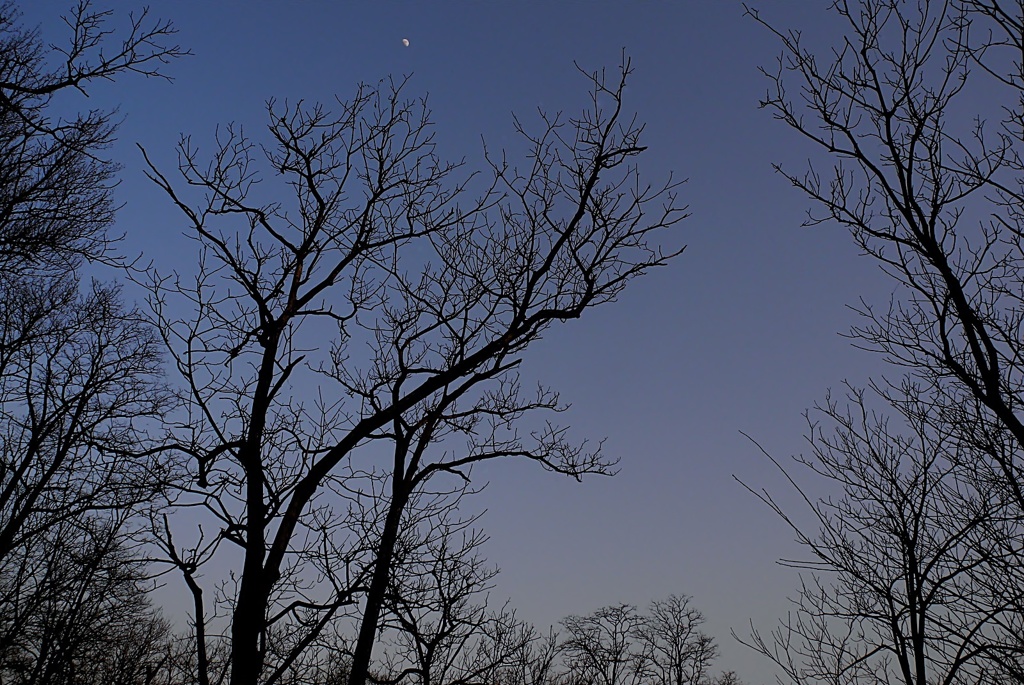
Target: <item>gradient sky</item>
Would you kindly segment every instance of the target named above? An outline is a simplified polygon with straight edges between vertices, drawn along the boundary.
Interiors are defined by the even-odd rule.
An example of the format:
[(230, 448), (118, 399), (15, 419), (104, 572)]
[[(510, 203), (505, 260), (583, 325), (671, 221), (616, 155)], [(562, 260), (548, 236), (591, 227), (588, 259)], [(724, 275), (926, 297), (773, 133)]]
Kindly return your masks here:
[[(195, 54), (168, 67), (174, 83), (130, 77), (92, 89), (90, 105), (119, 103), (125, 118), (115, 156), (124, 166), (118, 227), (127, 233), (127, 251), (144, 251), (166, 268), (195, 260), (178, 214), (141, 173), (140, 142), (162, 166), (172, 169), (175, 141), (186, 132), (207, 148), (217, 123), (240, 122), (256, 137), (264, 124), (266, 98), (321, 100), (350, 96), (357, 82), (411, 73), (410, 94), (429, 92), (441, 154), (481, 164), (481, 134), (492, 148), (512, 144), (511, 111), (531, 114), (537, 107), (574, 113), (585, 105), (586, 85), (572, 65), (615, 67), (624, 46), (637, 68), (625, 101), (647, 124), (641, 174), (655, 182), (671, 171), (690, 180), (680, 195), (693, 212), (676, 234), (689, 247), (677, 261), (633, 283), (618, 302), (589, 312), (581, 321), (553, 329), (529, 354), (523, 377), (544, 379), (574, 405), (566, 418), (579, 437), (607, 438), (606, 451), (623, 458), (619, 475), (576, 483), (523, 463), (488, 467), (483, 525), (492, 538), (486, 553), (502, 570), (495, 595), (510, 597), (522, 616), (543, 628), (564, 616), (623, 601), (641, 605), (674, 592), (692, 595), (723, 651), (717, 668), (735, 670), (750, 685), (771, 681), (769, 664), (730, 638), (730, 628), (745, 634), (749, 619), (765, 631), (788, 610), (786, 596), (797, 588), (796, 572), (775, 565), (777, 557), (795, 554), (790, 531), (734, 480), (734, 476), (794, 502), (779, 473), (739, 431), (747, 432), (778, 458), (804, 450), (802, 412), (846, 379), (858, 385), (883, 371), (880, 358), (855, 350), (840, 336), (856, 319), (847, 306), (862, 296), (879, 303), (888, 297), (889, 283), (838, 226), (800, 227), (808, 201), (770, 168), (776, 161), (798, 170), (815, 151), (756, 105), (767, 86), (756, 67), (773, 64), (780, 48), (733, 0), (330, 2), (326, 0), (153, 0), (152, 11), (178, 25), (180, 43)], [(827, 43), (836, 35), (824, 0), (754, 2), (771, 21)], [(61, 0), (25, 1), (27, 23), (41, 23), (45, 39), (62, 42), (55, 18), (69, 3)]]

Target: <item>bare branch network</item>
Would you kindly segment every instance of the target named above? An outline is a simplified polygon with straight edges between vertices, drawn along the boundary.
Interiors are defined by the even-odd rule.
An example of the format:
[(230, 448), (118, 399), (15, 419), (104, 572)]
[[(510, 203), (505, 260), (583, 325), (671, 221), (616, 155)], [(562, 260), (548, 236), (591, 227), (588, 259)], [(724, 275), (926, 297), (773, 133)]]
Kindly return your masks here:
[[(165, 274), (152, 270), (148, 282), (155, 323), (187, 388), (175, 440), (195, 461), (194, 501), (221, 523), (218, 537), (188, 554), (175, 548), (166, 529), (164, 548), (192, 583), (193, 569), (217, 554), (220, 540), (232, 543), (244, 556), (236, 590), (226, 600), (231, 617), (231, 683), (255, 682), (265, 665), (269, 631), (286, 631), (302, 647), (327, 625), (318, 620), (361, 600), (364, 612), (353, 661), (352, 683), (364, 681), (409, 503), (444, 473), (468, 482), (473, 464), (508, 457), (525, 458), (572, 477), (611, 472), (613, 464), (596, 449), (570, 440), (565, 426), (525, 417), (564, 409), (556, 391), (524, 388), (517, 374), (522, 352), (552, 324), (580, 317), (587, 308), (613, 301), (631, 279), (667, 262), (683, 250), (661, 251), (659, 234), (687, 216), (676, 200), (677, 181), (654, 187), (641, 182), (635, 163), (643, 127), (623, 112), (622, 97), (631, 66), (626, 58), (615, 74), (582, 72), (591, 88), (590, 105), (577, 119), (541, 113), (538, 133), (515, 121), (527, 149), (524, 166), (486, 150), (487, 170), (473, 173), (438, 156), (425, 100), (405, 97), (405, 80), (360, 86), (351, 99), (326, 105), (269, 101), (267, 143), (257, 144), (234, 125), (220, 129), (207, 156), (188, 136), (179, 143), (177, 175), (164, 173), (144, 149), (150, 177), (179, 209), (200, 252), (197, 271)], [(313, 591), (303, 585), (312, 567), (328, 582)], [(308, 617), (281, 608), (295, 605), (297, 596)]]
[(812, 416), (809, 435), (811, 454), (796, 461), (831, 488), (833, 496), (815, 496), (795, 473), (780, 466), (809, 509), (812, 525), (781, 507), (767, 491), (750, 489), (793, 529), (808, 558), (784, 562), (806, 571), (791, 614), (770, 636), (754, 631), (746, 641), (781, 667), (787, 682), (1021, 683), (1024, 659), (1020, 542), (1024, 519), (1022, 398), (1024, 321), (1021, 238), (1024, 4), (999, 0), (948, 1), (839, 0), (830, 7), (843, 33), (828, 55), (812, 50), (801, 32), (777, 30), (753, 8), (747, 13), (776, 37), (783, 51), (775, 67), (764, 71), (769, 87), (761, 105), (824, 156), (833, 169), (777, 170), (814, 202), (808, 224), (835, 223), (847, 228), (861, 252), (879, 265), (895, 288), (891, 301), (881, 307), (862, 301), (854, 310), (862, 320), (850, 333), (855, 345), (880, 353), (900, 376), (871, 384), (870, 393), (850, 386), (846, 403), (829, 398)]
[[(485, 537), (463, 506), (479, 494), (481, 464), (515, 458), (576, 479), (617, 468), (600, 443), (575, 439), (561, 419), (567, 406), (554, 389), (519, 376), (525, 353), (551, 328), (615, 300), (630, 282), (682, 253), (674, 229), (687, 215), (673, 178), (651, 185), (640, 174), (644, 127), (622, 102), (633, 67), (626, 55), (616, 70), (581, 72), (589, 94), (581, 112), (513, 119), (522, 154), (484, 147), (481, 168), (447, 160), (437, 148), (427, 99), (411, 97), (407, 80), (389, 78), (328, 104), (268, 101), (266, 129), (253, 136), (229, 123), (206, 144), (184, 135), (174, 163), (142, 148), (147, 175), (174, 208), (196, 252), (195, 263), (175, 270), (123, 258), (112, 230), (118, 168), (107, 157), (118, 123), (105, 111), (54, 117), (54, 103), (128, 74), (165, 78), (165, 65), (184, 55), (171, 24), (141, 11), (122, 19), (83, 0), (65, 18), (65, 39), (50, 47), (21, 24), (13, 1), (0, 5), (0, 680), (18, 685), (117, 683), (230, 685), (735, 685), (735, 673), (711, 674), (719, 650), (685, 595), (652, 602), (645, 615), (626, 603), (563, 619), (561, 631), (539, 632), (489, 596), (497, 571), (480, 556)], [(803, 572), (791, 615), (773, 630), (742, 637), (791, 683), (992, 685), (1024, 681), (1024, 588), (1020, 577), (1024, 515), (1024, 360), (1024, 184), (1024, 3), (999, 0), (838, 0), (829, 7), (843, 32), (830, 51), (816, 52), (802, 33), (776, 28), (754, 8), (747, 11), (782, 47), (761, 106), (829, 161), (799, 172), (776, 169), (812, 201), (807, 223), (845, 226), (862, 254), (880, 265), (895, 289), (888, 304), (859, 303), (853, 343), (881, 354), (898, 376), (847, 388), (808, 414), (808, 452), (792, 468), (772, 458), (805, 507), (803, 519), (760, 485), (747, 488), (791, 529), (806, 555), (780, 562)], [(188, 629), (177, 633), (150, 602), (156, 585), (174, 580), (188, 589)], [(116, 284), (81, 284), (82, 269), (116, 266), (148, 294), (145, 312), (126, 305)], [(800, 472), (825, 484), (826, 496), (811, 489)]]

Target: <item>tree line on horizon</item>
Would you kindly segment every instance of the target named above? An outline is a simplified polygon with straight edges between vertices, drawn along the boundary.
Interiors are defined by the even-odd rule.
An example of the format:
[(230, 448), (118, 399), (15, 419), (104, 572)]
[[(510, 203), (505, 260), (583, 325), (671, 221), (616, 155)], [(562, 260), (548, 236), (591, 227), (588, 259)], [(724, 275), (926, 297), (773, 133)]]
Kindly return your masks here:
[[(157, 77), (189, 51), (175, 43), (175, 26), (142, 10), (124, 16), (80, 0), (63, 19), (70, 38), (53, 46), (22, 24), (16, 2), (3, 0), (0, 13), (0, 682), (15, 685), (179, 685), (738, 685), (735, 673), (715, 671), (718, 649), (686, 594), (569, 617), (545, 634), (489, 599), (496, 572), (480, 553), (486, 537), (463, 503), (476, 496), (472, 469), (492, 460), (523, 459), (572, 478), (614, 474), (617, 462), (558, 422), (566, 406), (550, 386), (526, 387), (518, 373), (524, 351), (546, 331), (614, 301), (629, 282), (683, 253), (671, 229), (687, 216), (673, 177), (653, 185), (640, 176), (643, 125), (622, 102), (632, 67), (626, 53), (617, 69), (580, 72), (589, 94), (579, 115), (514, 120), (524, 154), (486, 149), (482, 170), (444, 159), (434, 143), (431, 112), (402, 79), (362, 85), (332, 105), (267, 101), (267, 129), (258, 139), (224, 126), (207, 152), (185, 135), (171, 170), (142, 148), (148, 176), (185, 223), (197, 260), (176, 268), (120, 254), (112, 194), (120, 169), (107, 157), (117, 129), (114, 113), (72, 106), (98, 80)], [(775, 665), (782, 683), (990, 684), (1024, 682), (1024, 416), (1024, 0), (838, 0), (830, 8), (844, 29), (830, 52), (746, 9), (782, 46), (761, 106), (811, 145), (829, 169), (777, 170), (813, 202), (808, 222), (843, 226), (894, 287), (892, 302), (858, 304), (853, 343), (881, 354), (894, 375), (829, 395), (808, 414), (808, 454), (776, 463), (807, 507), (793, 512), (754, 484), (747, 489), (792, 528), (806, 556), (781, 562), (802, 571), (792, 613), (775, 628), (736, 636)], [(152, 598), (158, 585), (180, 586), (189, 602), (187, 625), (172, 625)], [(132, 303), (119, 282), (144, 295)]]

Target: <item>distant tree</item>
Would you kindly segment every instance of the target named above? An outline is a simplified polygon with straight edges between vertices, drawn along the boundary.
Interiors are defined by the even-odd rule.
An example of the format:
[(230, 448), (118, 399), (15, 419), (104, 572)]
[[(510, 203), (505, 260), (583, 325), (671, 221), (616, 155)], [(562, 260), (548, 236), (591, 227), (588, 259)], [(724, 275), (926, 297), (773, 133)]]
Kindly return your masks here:
[(939, 432), (932, 424), (929, 401), (908, 384), (902, 396), (879, 395), (904, 425), (870, 409), (864, 391), (853, 391), (847, 408), (830, 399), (820, 410), (820, 420), (811, 423), (811, 454), (795, 461), (823, 481), (819, 496), (805, 488), (801, 478), (782, 469), (811, 510), (810, 524), (798, 512), (786, 511), (765, 491), (754, 493), (792, 528), (808, 557), (780, 562), (811, 573), (803, 579), (792, 613), (768, 638), (756, 631), (744, 642), (774, 661), (794, 685), (826, 682), (836, 685), (882, 682), (906, 685), (1021, 682), (1024, 671), (1024, 614), (1018, 601), (1024, 586), (1020, 541), (1024, 523), (1006, 489), (992, 489), (970, 477), (978, 457), (958, 439), (958, 427)]
[(475, 521), (451, 518), (458, 510), (446, 510), (419, 526), (425, 530), (411, 532), (430, 536), (423, 543), (413, 538), (401, 546), (407, 548), (396, 554), (391, 584), (382, 616), (384, 659), (373, 682), (391, 685), (408, 682), (424, 685), (471, 685), (496, 683), (505, 671), (522, 662), (524, 652), (538, 637), (532, 628), (518, 620), (507, 603), (496, 610), (490, 608), (488, 594), (498, 569), (488, 566), (478, 550), (487, 539), (480, 531), (470, 528)]
[(743, 685), (743, 681), (739, 677), (734, 671), (725, 671), (711, 681), (715, 685)]
[[(220, 606), (230, 615), (231, 684), (269, 683), (339, 616), (358, 601), (361, 617), (349, 674), (351, 685), (364, 685), (393, 573), (395, 551), (414, 495), (427, 486), (442, 491), (444, 478), (468, 479), (472, 463), (517, 456), (574, 477), (610, 471), (600, 452), (569, 441), (564, 428), (548, 423), (520, 424), (525, 414), (564, 408), (553, 390), (527, 391), (515, 375), (524, 351), (554, 323), (578, 318), (589, 308), (615, 299), (630, 280), (679, 253), (663, 253), (652, 238), (685, 216), (675, 204), (675, 181), (656, 189), (640, 182), (633, 161), (642, 152), (641, 127), (623, 112), (622, 98), (630, 67), (626, 60), (618, 77), (588, 73), (592, 105), (577, 120), (543, 116), (537, 135), (516, 124), (530, 152), (522, 169), (490, 156), (489, 179), (475, 199), (468, 199), (471, 178), (437, 156), (425, 103), (405, 101), (400, 83), (360, 88), (333, 113), (321, 105), (269, 103), (269, 144), (262, 149), (231, 126), (220, 131), (208, 163), (188, 137), (179, 145), (179, 181), (173, 181), (150, 162), (150, 176), (180, 210), (201, 250), (196, 270), (152, 276), (150, 303), (184, 384), (188, 411), (177, 431), (179, 445), (195, 457), (195, 484), (182, 500), (201, 504), (221, 529), (203, 544), (163, 536), (168, 558), (183, 572), (195, 598), (197, 633), (205, 632), (204, 598), (197, 571), (227, 543), (237, 549), (236, 584), (225, 587)], [(293, 645), (288, 654), (269, 651), (271, 636)], [(273, 188), (262, 175), (265, 168), (281, 183)]]
[(146, 579), (145, 566), (119, 524), (108, 518), (63, 522), (44, 531), (19, 546), (0, 570), (0, 681), (14, 685), (142, 685), (150, 683), (163, 667), (170, 629), (146, 597), (151, 584)]
[(646, 614), (639, 614), (634, 606), (624, 604), (606, 607), (586, 616), (569, 616), (561, 622), (566, 635), (560, 644), (569, 682), (602, 685), (706, 685), (711, 682), (710, 669), (718, 654), (718, 649), (712, 638), (699, 630), (705, 619), (701, 613), (690, 605), (690, 598), (684, 595), (672, 595), (665, 599), (652, 602)]
[(524, 644), (522, 649), (504, 666), (499, 671), (494, 681), (498, 685), (558, 685), (564, 682), (563, 675), (559, 670), (560, 636), (552, 626), (546, 634), (534, 630), (534, 638)]
[(634, 648), (634, 639), (642, 620), (633, 605), (620, 604), (601, 608), (588, 615), (566, 617), (561, 623), (565, 633), (561, 649), (570, 682), (591, 685), (637, 685), (642, 682), (641, 658)]
[(673, 595), (665, 599), (653, 601), (635, 632), (638, 649), (639, 665), (645, 683), (653, 685), (698, 685), (708, 682), (710, 666), (718, 656), (718, 650), (712, 638), (699, 630), (705, 621), (704, 616), (690, 604), (690, 597)]

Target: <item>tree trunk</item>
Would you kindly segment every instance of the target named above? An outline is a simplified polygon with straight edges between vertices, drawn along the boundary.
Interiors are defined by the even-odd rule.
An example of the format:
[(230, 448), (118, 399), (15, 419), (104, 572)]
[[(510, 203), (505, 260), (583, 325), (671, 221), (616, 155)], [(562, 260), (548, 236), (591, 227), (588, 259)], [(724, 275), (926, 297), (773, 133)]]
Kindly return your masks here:
[(241, 581), (235, 610), (232, 619), (231, 634), (231, 672), (230, 685), (257, 685), (264, 657), (260, 642), (265, 620), (268, 589), (263, 567), (264, 547), (251, 545), (246, 551)]
[(378, 549), (371, 581), (349, 677), (348, 685), (365, 685), (382, 608), (390, 577), (394, 551), (407, 498), (406, 489), (401, 485), (396, 485), (394, 495), (386, 519)]

